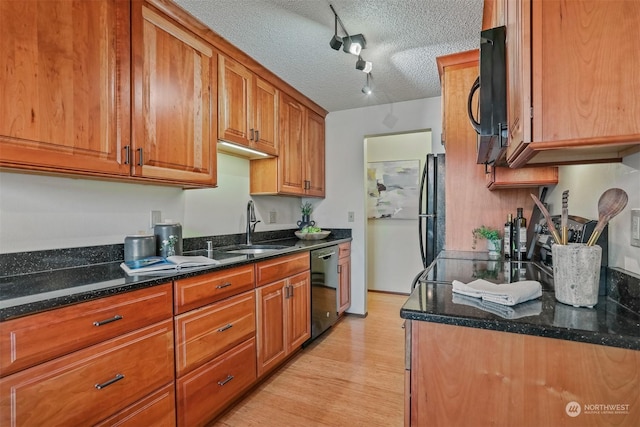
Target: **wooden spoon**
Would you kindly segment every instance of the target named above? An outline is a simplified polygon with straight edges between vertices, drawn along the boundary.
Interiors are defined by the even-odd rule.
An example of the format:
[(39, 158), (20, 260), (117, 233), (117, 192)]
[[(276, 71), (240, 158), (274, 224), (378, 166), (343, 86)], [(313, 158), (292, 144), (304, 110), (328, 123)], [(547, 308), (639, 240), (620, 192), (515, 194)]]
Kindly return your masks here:
[(587, 246), (593, 246), (596, 242), (601, 232), (611, 219), (621, 212), (627, 204), (628, 200), (628, 195), (624, 190), (617, 188), (612, 188), (605, 191), (601, 196), (598, 203), (599, 220), (587, 243)]
[(531, 193), (530, 195), (542, 213), (546, 220), (549, 230), (557, 244), (562, 244), (562, 241), (556, 229), (554, 224), (548, 211), (539, 199), (538, 197)]

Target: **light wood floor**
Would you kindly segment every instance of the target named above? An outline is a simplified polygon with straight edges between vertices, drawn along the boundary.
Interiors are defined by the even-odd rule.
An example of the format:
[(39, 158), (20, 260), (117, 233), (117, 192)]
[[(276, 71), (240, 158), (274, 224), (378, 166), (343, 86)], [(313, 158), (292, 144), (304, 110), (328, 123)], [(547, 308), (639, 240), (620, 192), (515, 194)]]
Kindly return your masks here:
[(292, 358), (280, 369), (218, 420), (215, 426), (241, 427), (252, 426), (349, 426), (391, 427), (403, 425), (404, 375), (404, 332), (399, 311), (408, 296), (368, 292), (368, 316), (364, 318), (348, 315), (315, 341)]

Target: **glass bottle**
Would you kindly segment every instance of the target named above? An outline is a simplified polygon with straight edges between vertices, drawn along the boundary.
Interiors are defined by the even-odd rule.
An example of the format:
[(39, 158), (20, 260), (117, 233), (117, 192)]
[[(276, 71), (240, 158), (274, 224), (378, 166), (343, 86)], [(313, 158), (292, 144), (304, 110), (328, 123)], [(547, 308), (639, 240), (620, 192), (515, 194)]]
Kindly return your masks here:
[(526, 218), (523, 217), (523, 208), (517, 208), (517, 214), (516, 218), (514, 222), (514, 229), (513, 234), (515, 253), (514, 253), (516, 261), (522, 261), (526, 260), (527, 244), (527, 237)]
[(511, 243), (513, 236), (512, 237), (513, 231), (513, 223), (512, 214), (508, 214), (508, 218), (506, 223), (504, 224), (503, 247), (503, 251), (505, 259), (509, 259), (512, 258), (512, 243)]

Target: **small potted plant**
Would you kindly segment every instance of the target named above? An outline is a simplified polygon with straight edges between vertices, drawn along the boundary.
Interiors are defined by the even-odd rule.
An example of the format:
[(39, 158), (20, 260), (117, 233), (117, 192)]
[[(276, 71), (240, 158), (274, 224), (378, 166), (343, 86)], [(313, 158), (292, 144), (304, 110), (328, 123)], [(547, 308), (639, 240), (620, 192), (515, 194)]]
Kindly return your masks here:
[(476, 249), (477, 239), (485, 239), (487, 242), (487, 249), (489, 253), (490, 258), (494, 257), (496, 258), (500, 256), (501, 250), (501, 241), (499, 232), (497, 229), (483, 225), (472, 230), (473, 240), (472, 249)]
[(310, 220), (310, 216), (313, 210), (313, 206), (310, 202), (306, 202), (301, 205), (302, 220), (297, 222), (299, 229), (303, 229), (306, 226), (314, 226), (315, 222)]

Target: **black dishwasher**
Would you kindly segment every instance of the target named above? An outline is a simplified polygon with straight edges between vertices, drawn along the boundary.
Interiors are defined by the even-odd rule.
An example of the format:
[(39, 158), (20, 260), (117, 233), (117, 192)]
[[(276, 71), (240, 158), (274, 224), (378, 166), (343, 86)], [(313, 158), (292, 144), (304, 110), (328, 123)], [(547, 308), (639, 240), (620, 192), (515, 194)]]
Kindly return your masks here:
[(311, 263), (311, 338), (307, 343), (319, 336), (336, 322), (338, 317), (338, 245), (310, 251)]

